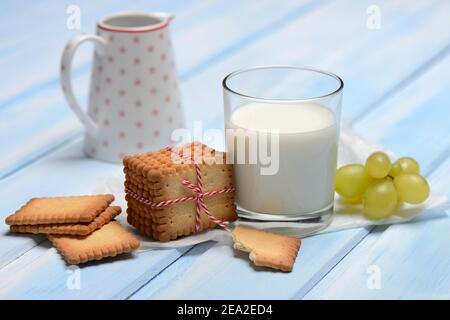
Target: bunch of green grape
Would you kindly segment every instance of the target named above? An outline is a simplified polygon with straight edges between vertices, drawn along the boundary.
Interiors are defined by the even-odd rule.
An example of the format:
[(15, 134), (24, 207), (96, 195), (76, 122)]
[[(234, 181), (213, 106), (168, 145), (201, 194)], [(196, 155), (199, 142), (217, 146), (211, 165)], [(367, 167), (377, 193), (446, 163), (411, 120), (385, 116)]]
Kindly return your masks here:
[(343, 166), (336, 171), (336, 192), (348, 203), (362, 203), (365, 215), (370, 219), (383, 219), (393, 214), (395, 209), (402, 205), (403, 202), (411, 204), (419, 204), (423, 202), (428, 198), (430, 190), (429, 185), (425, 178), (420, 175), (420, 167), (415, 159), (408, 157), (403, 157), (392, 163), (388, 155), (383, 152), (374, 152), (366, 160), (365, 166), (358, 164), (351, 164)]

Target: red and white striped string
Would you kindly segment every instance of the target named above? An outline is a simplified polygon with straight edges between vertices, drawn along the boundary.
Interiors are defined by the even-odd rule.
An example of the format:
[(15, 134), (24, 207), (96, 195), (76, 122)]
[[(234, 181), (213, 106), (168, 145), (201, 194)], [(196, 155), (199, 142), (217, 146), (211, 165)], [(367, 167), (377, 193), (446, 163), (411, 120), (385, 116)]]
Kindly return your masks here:
[[(204, 192), (203, 187), (203, 179), (201, 172), (200, 165), (195, 161), (193, 161), (196, 175), (197, 185), (186, 179), (182, 179), (182, 184), (196, 194), (192, 196), (186, 196), (168, 200), (158, 201), (158, 202), (149, 200), (128, 189), (125, 190), (126, 194), (143, 204), (150, 206), (150, 208), (155, 209), (189, 201), (196, 201), (196, 221), (195, 228), (196, 232), (200, 231), (201, 223), (201, 210), (203, 210), (209, 219), (227, 231), (231, 231), (226, 221), (217, 218), (213, 215), (205, 204), (204, 198), (220, 194), (230, 193), (235, 191), (235, 187), (228, 187), (218, 190)], [(193, 160), (195, 159), (186, 157), (174, 151), (170, 148), (166, 148), (184, 159)]]

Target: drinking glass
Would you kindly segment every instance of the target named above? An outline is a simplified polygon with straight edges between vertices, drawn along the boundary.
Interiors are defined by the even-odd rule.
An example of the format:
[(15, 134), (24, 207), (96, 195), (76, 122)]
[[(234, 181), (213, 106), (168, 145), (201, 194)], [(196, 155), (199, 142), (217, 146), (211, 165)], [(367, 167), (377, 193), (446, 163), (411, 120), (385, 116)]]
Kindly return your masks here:
[(223, 83), (224, 107), (227, 151), (230, 159), (234, 164), (234, 179), (236, 190), (236, 202), (239, 215), (247, 219), (267, 221), (294, 221), (302, 223), (312, 223), (319, 227), (327, 226), (332, 218), (342, 96), (344, 84), (341, 78), (332, 73), (315, 69), (289, 66), (262, 66), (235, 71), (224, 78)]

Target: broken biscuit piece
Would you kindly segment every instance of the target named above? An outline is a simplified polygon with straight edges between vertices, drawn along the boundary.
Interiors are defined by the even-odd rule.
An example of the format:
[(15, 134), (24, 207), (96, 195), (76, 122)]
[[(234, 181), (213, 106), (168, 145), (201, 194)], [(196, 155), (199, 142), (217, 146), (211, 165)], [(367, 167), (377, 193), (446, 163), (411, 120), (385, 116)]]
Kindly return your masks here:
[(300, 248), (301, 240), (297, 238), (263, 231), (246, 227), (238, 226), (233, 230), (232, 234), (235, 249), (250, 253), (249, 256), (250, 260), (257, 266), (263, 266), (281, 270), (287, 272), (292, 271), (293, 266)]

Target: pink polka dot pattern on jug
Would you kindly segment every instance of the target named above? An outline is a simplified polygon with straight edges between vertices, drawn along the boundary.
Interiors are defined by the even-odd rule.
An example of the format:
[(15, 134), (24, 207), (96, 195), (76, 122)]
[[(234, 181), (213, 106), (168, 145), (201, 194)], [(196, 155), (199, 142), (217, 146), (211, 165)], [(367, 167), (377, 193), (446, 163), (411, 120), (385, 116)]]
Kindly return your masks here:
[(72, 91), (70, 80), (70, 64), (74, 53), (79, 44), (87, 40), (97, 42), (97, 48), (94, 53), (87, 119), (77, 113), (87, 130), (84, 150), (88, 155), (103, 160), (119, 162), (124, 155), (154, 150), (171, 145), (171, 133), (185, 123), (182, 111), (172, 44), (167, 21), (159, 27), (140, 31), (112, 29), (97, 27), (97, 35), (83, 35), (74, 37), (65, 48), (61, 65), (62, 85), (69, 104), (73, 109), (79, 108)]

